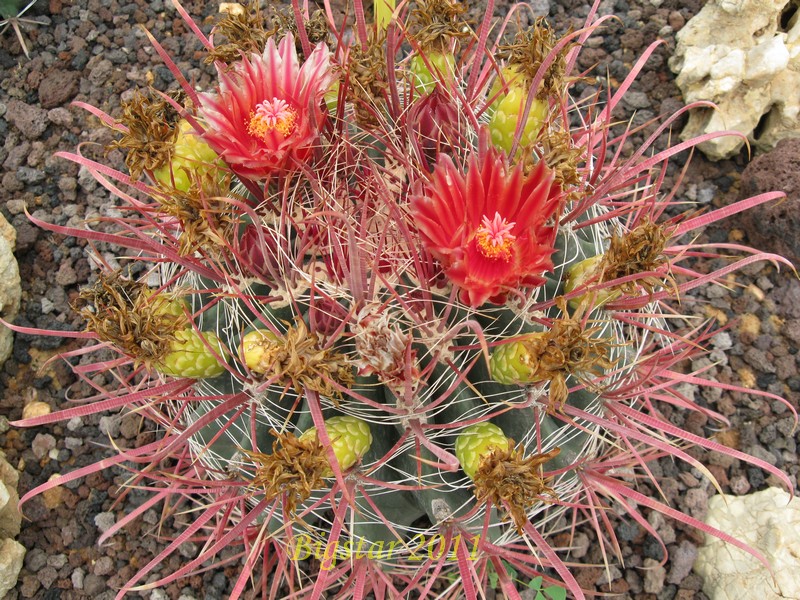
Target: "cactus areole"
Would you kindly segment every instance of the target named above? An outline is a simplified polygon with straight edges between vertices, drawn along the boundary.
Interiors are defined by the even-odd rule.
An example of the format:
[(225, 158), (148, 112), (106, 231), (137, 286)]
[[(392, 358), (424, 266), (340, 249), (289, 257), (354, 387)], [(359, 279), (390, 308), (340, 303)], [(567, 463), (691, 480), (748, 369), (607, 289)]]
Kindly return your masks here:
[[(593, 8), (586, 27), (559, 39), (542, 20), (515, 35), (489, 18), (472, 26), (452, 0), (421, 0), (383, 17), (381, 27), (364, 22), (328, 23), (324, 13), (236, 11), (221, 15), (209, 38), (178, 4), (178, 10), (214, 62), (218, 82), (200, 94), (166, 57), (176, 80), (174, 94), (137, 94), (118, 119), (104, 118), (120, 135), (115, 146), (128, 152), (130, 176), (71, 152), (60, 155), (85, 167), (118, 195), (127, 210), (107, 218), (102, 231), (57, 229), (118, 248), (122, 272), (103, 271), (77, 303), (103, 356), (79, 367), (81, 378), (108, 382), (91, 404), (17, 423), (26, 427), (120, 406), (146, 417), (160, 436), (150, 445), (124, 451), (117, 462), (132, 460), (130, 484), (165, 499), (165, 512), (193, 514), (189, 535), (202, 549), (199, 556), (155, 583), (150, 578), (159, 561), (144, 565), (120, 595), (144, 580), (156, 587), (230, 559), (229, 547), (240, 548), (234, 597), (252, 582), (269, 597), (321, 598), (331, 589), (346, 597), (477, 597), (490, 571), (511, 598), (515, 579), (543, 577), (583, 597), (557, 533), (570, 530), (574, 519), (589, 521), (611, 561), (616, 547), (609, 506), (634, 514), (643, 505), (699, 525), (629, 483), (653, 475), (646, 463), (665, 454), (703, 469), (685, 450), (686, 444), (721, 449), (663, 419), (658, 402), (700, 410), (675, 387), (700, 376), (682, 374), (676, 363), (700, 352), (710, 327), (675, 330), (666, 322), (682, 293), (755, 260), (727, 244), (725, 268), (706, 277), (680, 265), (692, 255), (693, 230), (722, 216), (671, 217), (678, 196), (660, 189), (673, 149), (649, 147), (610, 116), (645, 61), (639, 61), (606, 109), (599, 98), (573, 101), (576, 55), (598, 26)], [(778, 469), (731, 449), (722, 450), (782, 477)], [(741, 208), (779, 197), (766, 193)]]

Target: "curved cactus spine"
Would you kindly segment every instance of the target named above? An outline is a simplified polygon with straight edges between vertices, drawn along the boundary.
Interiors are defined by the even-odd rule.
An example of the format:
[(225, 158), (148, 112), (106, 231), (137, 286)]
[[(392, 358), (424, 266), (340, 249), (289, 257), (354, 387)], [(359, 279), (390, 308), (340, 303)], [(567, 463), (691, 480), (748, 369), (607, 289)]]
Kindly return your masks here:
[[(682, 378), (671, 367), (710, 335), (704, 329), (672, 333), (662, 317), (664, 302), (697, 285), (724, 277), (736, 264), (702, 278), (679, 264), (690, 254), (679, 236), (723, 215), (680, 222), (665, 217), (658, 176), (676, 150), (646, 153), (655, 136), (628, 159), (608, 149), (627, 140), (610, 134), (615, 95), (606, 110), (572, 100), (568, 75), (576, 59), (571, 47), (586, 42), (597, 23), (557, 41), (540, 21), (505, 48), (512, 81), (488, 76), (498, 61), (486, 51), (490, 20), (471, 33), (457, 2), (428, 0), (378, 36), (358, 20), (355, 41), (337, 31), (333, 49), (314, 39), (311, 14), (296, 23), (297, 41), (289, 31), (252, 31), (237, 53), (219, 51), (182, 10), (186, 22), (218, 61), (228, 56), (233, 66), (218, 64), (219, 90), (200, 95), (181, 79), (190, 102), (180, 112), (214, 153), (196, 165), (178, 152), (170, 181), (208, 181), (231, 189), (184, 189), (178, 211), (160, 181), (135, 180), (154, 171), (146, 164), (131, 178), (78, 155), (64, 155), (151, 200), (114, 188), (140, 217), (115, 219), (119, 233), (49, 228), (129, 248), (161, 278), (160, 292), (135, 296), (100, 287), (87, 297), (88, 336), (117, 349), (121, 361), (82, 367), (82, 375), (113, 369), (124, 390), (105, 391), (113, 405), (138, 408), (166, 430), (164, 443), (130, 455), (147, 467), (137, 477), (182, 500), (206, 490), (207, 511), (190, 527), (207, 541), (203, 554), (154, 586), (195, 571), (230, 543), (243, 539), (247, 550), (237, 596), (263, 556), (296, 596), (318, 598), (337, 583), (361, 599), (371, 585), (378, 596), (429, 595), (436, 575), (456, 569), (467, 596), (476, 596), (470, 586), (507, 561), (528, 577), (557, 573), (578, 599), (584, 594), (550, 542), (562, 519), (602, 510), (602, 498), (634, 498), (617, 479), (620, 466), (650, 474), (646, 463), (663, 453), (697, 464), (683, 449), (681, 431), (663, 420), (653, 403), (662, 399), (699, 410), (672, 389)], [(187, 369), (157, 369), (170, 347), (150, 335), (164, 329), (169, 343), (195, 333), (216, 359)], [(459, 441), (472, 431), (492, 432), (492, 440), (471, 458)], [(287, 566), (304, 549), (321, 564), (314, 579)], [(605, 516), (593, 519), (600, 541), (614, 535)], [(417, 55), (394, 60), (408, 35)], [(160, 473), (161, 461), (172, 454), (178, 459), (174, 472)], [(115, 274), (122, 291), (144, 286)], [(166, 316), (145, 308), (160, 299), (168, 308)], [(215, 31), (224, 35), (240, 25), (223, 20)], [(108, 323), (110, 313), (136, 317), (129, 322)], [(186, 303), (177, 310), (169, 304), (177, 291)], [(347, 424), (359, 424), (360, 435), (348, 437)], [(452, 123), (435, 127), (440, 115), (453, 115)], [(523, 89), (537, 94), (522, 107)], [(749, 460), (788, 481), (776, 468)], [(125, 114), (152, 114), (145, 105)], [(514, 585), (501, 571), (502, 586)], [(149, 564), (134, 579), (148, 576)]]

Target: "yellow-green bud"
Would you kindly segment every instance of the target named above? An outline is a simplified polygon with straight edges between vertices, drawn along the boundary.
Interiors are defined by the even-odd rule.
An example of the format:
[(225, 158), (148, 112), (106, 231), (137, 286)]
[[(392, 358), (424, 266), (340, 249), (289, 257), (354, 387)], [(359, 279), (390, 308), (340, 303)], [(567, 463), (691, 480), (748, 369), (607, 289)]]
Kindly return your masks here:
[(248, 332), (242, 339), (242, 352), (244, 361), (248, 368), (255, 373), (262, 374), (266, 373), (272, 365), (269, 361), (270, 350), (274, 348), (278, 340), (278, 336), (268, 330), (259, 329)]
[[(515, 67), (508, 67), (503, 71), (504, 79), (509, 84), (505, 93), (501, 93), (502, 85), (499, 80), (494, 83), (490, 92), (489, 99), (499, 94), (492, 105), (493, 111), (489, 124), (489, 128), (493, 143), (507, 153), (511, 151), (518, 123), (524, 111), (529, 94), (529, 90), (524, 79)], [(535, 141), (547, 117), (549, 109), (547, 101), (534, 97), (519, 142), (520, 147), (526, 146)]]
[(155, 179), (164, 186), (184, 192), (188, 192), (193, 182), (198, 180), (202, 182), (209, 177), (215, 183), (225, 178), (224, 163), (214, 151), (199, 137), (195, 133), (193, 128), (187, 120), (181, 120), (178, 125), (178, 134), (174, 144), (173, 154), (170, 163), (152, 171)]
[[(592, 278), (596, 278), (599, 274), (598, 270), (601, 265), (603, 258), (602, 254), (582, 260), (568, 269), (566, 280), (564, 284), (564, 293), (568, 294), (577, 289), (587, 284)], [(608, 302), (615, 300), (620, 297), (621, 292), (610, 287), (592, 292), (592, 303), (594, 307), (598, 307)], [(569, 306), (574, 309), (578, 308), (587, 295), (583, 294), (569, 299)]]
[[(344, 471), (350, 468), (368, 452), (372, 443), (372, 434), (369, 425), (363, 420), (350, 416), (336, 416), (325, 420), (325, 427), (335, 456), (341, 470)], [(313, 427), (304, 432), (299, 439), (304, 440), (312, 440), (318, 437), (317, 428)], [(333, 471), (329, 470), (322, 476), (333, 477)]]
[(203, 332), (201, 337), (199, 333), (192, 328), (176, 331), (175, 339), (170, 346), (170, 352), (155, 366), (157, 370), (165, 375), (198, 379), (220, 376), (226, 369), (206, 345), (207, 344), (216, 351), (218, 355), (223, 355), (223, 348), (217, 336), (211, 332)]
[(501, 429), (497, 426), (489, 422), (484, 422), (467, 427), (457, 438), (455, 444), (455, 453), (463, 470), (473, 480), (484, 456), (488, 455), (494, 448), (507, 449), (509, 441)]
[(506, 385), (532, 383), (532, 374), (531, 355), (523, 342), (513, 342), (501, 345), (495, 348), (490, 359), (490, 372), (493, 379), (499, 383)]
[(335, 112), (338, 106), (338, 99), (340, 87), (340, 82), (337, 80), (335, 80), (329, 89), (324, 93), (323, 98), (326, 104), (327, 109), (331, 112)]
[(430, 51), (423, 56), (418, 54), (413, 56), (410, 61), (410, 68), (417, 98), (432, 93), (438, 81), (444, 84), (452, 82), (455, 74), (455, 58), (451, 52), (444, 53), (436, 51)]

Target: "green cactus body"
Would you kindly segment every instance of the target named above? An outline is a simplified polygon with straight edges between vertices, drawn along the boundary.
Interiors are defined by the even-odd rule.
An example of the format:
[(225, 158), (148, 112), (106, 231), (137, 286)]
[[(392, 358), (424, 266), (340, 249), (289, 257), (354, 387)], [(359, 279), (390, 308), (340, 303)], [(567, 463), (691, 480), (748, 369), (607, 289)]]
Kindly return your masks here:
[[(356, 376), (349, 396), (320, 398), (322, 412), (339, 466), (351, 477), (367, 471), (373, 484), (354, 490), (353, 503), (360, 516), (352, 526), (349, 539), (354, 543), (396, 545), (398, 532), (412, 528), (422, 517), (431, 523), (427, 536), (437, 532), (439, 526), (468, 514), (477, 501), (463, 474), (472, 477), (483, 453), (514, 439), (527, 456), (558, 447), (562, 451), (546, 465), (548, 469), (565, 469), (558, 481), (561, 490), (576, 485), (576, 476), (570, 468), (593, 444), (592, 433), (565, 426), (563, 421), (529, 400), (532, 394), (546, 394), (547, 382), (531, 382), (526, 372), (522, 346), (505, 341), (540, 334), (543, 326), (504, 306), (489, 307), (478, 317), (493, 355), (487, 363), (478, 349), (456, 352), (447, 363), (435, 359), (429, 346), (419, 341), (413, 345), (418, 371), (431, 370), (422, 386), (418, 381), (413, 396), (421, 407), (446, 396), (436, 411), (419, 414), (416, 427), (434, 426), (429, 439), (454, 459), (450, 468), (442, 468), (447, 459), (414, 442), (415, 436), (409, 432), (415, 417), (397, 415), (393, 410), (404, 405), (403, 382), (395, 382), (376, 365), (389, 365), (391, 356), (369, 357), (365, 353), (388, 351), (380, 348), (363, 349), (352, 337), (344, 336), (333, 347), (349, 356), (365, 374)], [(213, 296), (203, 288), (214, 289), (214, 282), (190, 278), (182, 287), (199, 291), (189, 298), (201, 329), (215, 328), (224, 346), (230, 350), (230, 366), (244, 377), (254, 377), (257, 388), (226, 372), (196, 384), (203, 395), (246, 393), (253, 398), (252, 409), (232, 418), (229, 413), (203, 427), (195, 437), (205, 449), (205, 458), (217, 468), (231, 468), (242, 462), (238, 450), (251, 450), (255, 444), (249, 432), (253, 419), (256, 425), (256, 443), (262, 452), (274, 443), (270, 430), (304, 432), (304, 438), (315, 434), (308, 398), (284, 380), (263, 387), (266, 350), (280, 344), (288, 325), (300, 318), (310, 324), (311, 304), (315, 302), (307, 292), (298, 294), (291, 304), (256, 305), (233, 297), (220, 299), (211, 310), (200, 310)], [(602, 240), (582, 231), (580, 235), (558, 235), (553, 262), (558, 265), (574, 264), (602, 252)], [(402, 311), (390, 312), (384, 325), (344, 329), (357, 333), (359, 339), (372, 334), (382, 340), (394, 337), (400, 342), (410, 323)], [(594, 413), (603, 409), (597, 393), (580, 388), (569, 395), (568, 404)], [(510, 527), (497, 508), (489, 505), (487, 540), (500, 541)], [(436, 299), (443, 318), (453, 326), (471, 317), (466, 307), (450, 305), (444, 296)], [(542, 288), (548, 298), (564, 294), (567, 267), (556, 271)], [(410, 477), (416, 489), (387, 492), (378, 483), (395, 484)], [(189, 421), (203, 418), (215, 405), (205, 402), (189, 413)], [(397, 562), (415, 554), (412, 544), (383, 559)], [(346, 289), (335, 293), (343, 314), (356, 314), (349, 306)], [(267, 525), (272, 532), (282, 532), (286, 522), (274, 516)], [(494, 418), (471, 427), (458, 427), (459, 422), (484, 418), (492, 413)], [(465, 347), (475, 345), (475, 337), (462, 335), (452, 344)], [(304, 505), (318, 501), (327, 491), (316, 488)], [(250, 294), (270, 295), (272, 289), (258, 285)], [(324, 529), (312, 530), (316, 540), (325, 542)], [(470, 369), (466, 380), (459, 382), (459, 370)], [(397, 355), (405, 363), (409, 351), (399, 350)], [(550, 318), (561, 314), (555, 307), (546, 312)], [(542, 502), (530, 517), (548, 509)], [(478, 431), (480, 444), (467, 443)], [(484, 531), (482, 518), (473, 533)], [(570, 388), (580, 382), (569, 377)], [(263, 326), (270, 322), (277, 334)], [(597, 335), (609, 333), (606, 326)], [(394, 447), (391, 460), (385, 458)]]
[[(419, 489), (412, 491), (398, 490), (388, 494), (373, 486), (355, 492), (354, 503), (365, 517), (354, 524), (350, 537), (357, 542), (390, 544), (397, 541), (395, 532), (425, 517), (435, 525), (468, 513), (475, 501), (470, 488), (464, 485), (464, 473), (471, 477), (477, 467), (476, 459), (487, 449), (514, 439), (529, 453), (538, 453), (544, 448), (560, 447), (562, 453), (549, 463), (553, 469), (569, 467), (591, 443), (591, 434), (565, 427), (562, 421), (538, 407), (525, 406), (529, 391), (519, 347), (507, 343), (495, 345), (492, 362), (487, 364), (476, 349), (456, 354), (454, 366), (465, 368), (472, 363), (468, 382), (457, 383), (458, 370), (436, 361), (425, 385), (419, 388), (423, 405), (443, 395), (448, 398), (433, 415), (420, 415), (420, 424), (451, 425), (498, 411), (491, 424), (445, 430), (431, 436), (438, 446), (458, 459), (452, 471), (435, 466), (443, 461), (425, 447), (417, 447), (408, 435), (408, 420), (388, 412), (384, 413), (345, 396), (340, 400), (321, 398), (326, 425), (342, 470), (352, 467), (360, 456), (359, 469), (370, 469), (403, 437), (408, 439), (394, 457), (369, 473), (373, 480), (394, 483), (398, 473), (412, 474)], [(265, 348), (282, 339), (257, 322), (243, 333), (228, 332), (219, 325), (247, 315), (249, 320), (255, 320), (250, 308), (237, 299), (224, 299), (214, 309), (200, 314), (200, 327), (215, 325), (227, 348), (239, 349), (240, 372), (252, 371), (258, 375)], [(254, 396), (259, 447), (266, 448), (273, 442), (268, 430), (290, 427), (310, 437), (315, 431), (307, 400), (281, 382), (260, 391)], [(480, 318), (489, 341), (538, 334), (543, 329), (506, 307), (495, 307)], [(247, 434), (251, 417), (244, 412), (224, 434), (216, 437), (213, 423), (203, 429), (203, 441), (211, 440), (209, 456), (217, 456), (221, 465), (230, 460), (236, 448), (251, 449)], [(386, 377), (374, 374), (357, 377), (351, 393), (388, 408), (402, 405), (402, 391), (388, 384)], [(279, 332), (284, 331), (292, 313), (307, 319), (311, 298), (300, 295), (291, 309), (262, 307), (259, 320), (273, 323)], [(583, 257), (598, 252), (594, 241), (573, 236), (558, 239), (555, 262), (563, 255)], [(358, 449), (336, 447), (349, 438), (348, 424), (368, 421), (372, 442), (367, 445), (365, 434)], [(570, 395), (569, 403), (584, 409), (599, 410), (597, 394), (580, 389)], [(208, 387), (208, 394), (217, 389), (242, 390), (242, 384), (225, 374), (197, 385)], [(491, 507), (489, 539), (499, 540), (508, 525)], [(469, 451), (462, 440), (484, 429), (492, 432), (491, 441)], [(416, 356), (423, 357), (417, 368), (424, 369), (429, 363), (428, 348), (422, 343), (416, 347)], [(564, 282), (553, 278), (545, 287), (553, 296), (563, 293)], [(467, 312), (459, 309), (448, 314), (452, 324), (467, 319)], [(339, 347), (355, 359), (359, 358), (350, 341)], [(269, 529), (279, 532), (286, 523), (274, 518)], [(501, 356), (509, 373), (505, 377), (497, 375)], [(473, 337), (460, 337), (457, 345), (474, 344)], [(319, 498), (325, 490), (315, 490), (307, 503)], [(398, 559), (414, 551), (406, 549), (391, 558)], [(573, 481), (574, 475), (569, 471), (560, 481)], [(209, 408), (196, 411), (194, 418), (201, 418)], [(498, 409), (520, 406), (504, 412)], [(202, 288), (196, 281), (190, 285)], [(549, 314), (559, 314), (555, 308)]]
[(2, 0), (0, 3), (0, 17), (7, 19), (13, 18), (17, 16), (26, 3), (22, 0)]

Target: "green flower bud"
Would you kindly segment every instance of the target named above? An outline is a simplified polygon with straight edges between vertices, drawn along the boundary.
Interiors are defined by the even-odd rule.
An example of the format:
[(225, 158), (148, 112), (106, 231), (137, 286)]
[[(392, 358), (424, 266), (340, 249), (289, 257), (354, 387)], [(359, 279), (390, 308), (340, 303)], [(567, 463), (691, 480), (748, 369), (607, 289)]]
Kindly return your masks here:
[(493, 379), (499, 383), (506, 385), (512, 385), (532, 382), (532, 371), (531, 356), (524, 342), (514, 342), (501, 345), (495, 348), (490, 360), (490, 372)]
[(467, 427), (457, 438), (455, 444), (455, 453), (463, 470), (473, 480), (484, 456), (489, 454), (493, 448), (507, 449), (509, 441), (501, 429), (497, 426), (489, 422), (484, 422)]
[[(510, 84), (505, 93), (500, 93), (502, 86), (499, 80), (495, 82), (490, 92), (489, 98), (499, 95), (492, 105), (493, 113), (489, 123), (489, 128), (493, 143), (507, 153), (511, 150), (518, 124), (527, 102), (529, 90), (523, 78), (514, 67), (508, 67), (503, 72), (505, 80)], [(549, 108), (547, 101), (538, 98), (534, 98), (520, 137), (520, 147), (524, 147), (534, 142), (548, 114)]]
[(211, 178), (215, 183), (224, 177), (224, 163), (214, 151), (201, 138), (196, 135), (192, 126), (185, 120), (181, 120), (178, 125), (178, 134), (174, 144), (173, 154), (170, 163), (154, 170), (153, 174), (157, 182), (168, 188), (174, 188), (183, 192), (188, 192), (192, 183), (198, 179), (202, 181), (207, 178)]
[(453, 81), (455, 72), (455, 58), (452, 53), (445, 53), (432, 51), (427, 53), (424, 58), (418, 54), (413, 56), (410, 61), (410, 69), (413, 76), (416, 98), (432, 93), (438, 81), (446, 84)]
[(225, 371), (225, 367), (221, 364), (204, 343), (203, 339), (221, 355), (223, 350), (218, 338), (213, 332), (203, 332), (201, 337), (199, 333), (192, 328), (176, 331), (175, 340), (171, 343), (170, 351), (156, 366), (157, 370), (166, 375), (199, 379), (219, 376)]
[[(583, 260), (573, 265), (568, 269), (567, 278), (564, 285), (564, 293), (568, 294), (577, 289), (587, 284), (592, 278), (596, 279), (599, 274), (598, 269), (600, 268), (604, 255), (598, 255)], [(610, 287), (591, 292), (593, 306), (598, 307), (608, 302), (615, 300), (620, 297), (621, 293), (619, 290)], [(569, 306), (574, 309), (578, 308), (586, 296), (586, 293), (575, 297), (569, 300)], [(592, 283), (598, 283), (597, 279)]]
[[(355, 417), (349, 416), (338, 416), (329, 418), (325, 422), (326, 430), (330, 439), (332, 448), (340, 468), (344, 471), (350, 468), (368, 452), (372, 443), (372, 434), (368, 423)], [(304, 432), (300, 437), (300, 441), (316, 439), (318, 435), (316, 427), (312, 427)], [(327, 477), (333, 477), (333, 470), (329, 470), (322, 476)]]

